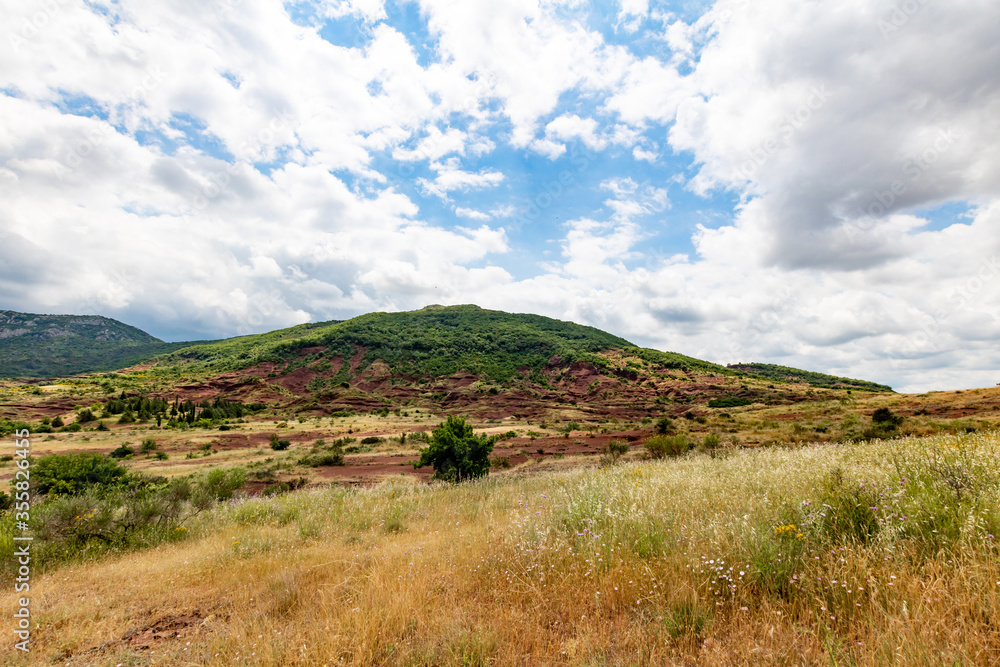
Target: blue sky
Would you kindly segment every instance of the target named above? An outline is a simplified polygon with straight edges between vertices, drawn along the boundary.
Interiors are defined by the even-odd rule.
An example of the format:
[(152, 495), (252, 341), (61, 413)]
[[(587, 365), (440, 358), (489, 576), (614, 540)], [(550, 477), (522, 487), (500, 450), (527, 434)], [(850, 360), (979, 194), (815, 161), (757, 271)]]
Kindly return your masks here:
[(371, 312), (456, 303), (542, 314), (597, 326), (641, 344), (722, 362), (763, 361), (876, 380), (907, 391), (996, 385), (1000, 194), (1000, 56), (993, 47), (1000, 8), (987, 0), (897, 6), (887, 1), (719, 0), (715, 2), (504, 0), (487, 4), (445, 0), (313, 0), (284, 4), (262, 0), (55, 2), (39, 7), (0, 0), (7, 31), (0, 59), (0, 309), (110, 315), (169, 340), (225, 337)]

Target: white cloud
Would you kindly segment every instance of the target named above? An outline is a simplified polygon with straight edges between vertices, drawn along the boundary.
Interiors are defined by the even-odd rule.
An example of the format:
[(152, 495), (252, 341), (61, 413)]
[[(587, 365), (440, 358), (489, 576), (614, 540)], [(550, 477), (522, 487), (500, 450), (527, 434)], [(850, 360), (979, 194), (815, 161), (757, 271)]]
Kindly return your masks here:
[[(1000, 53), (994, 47), (1000, 5), (986, 0), (923, 4), (900, 18), (887, 3), (720, 0), (690, 24), (635, 0), (618, 2), (617, 38), (662, 39), (670, 54), (634, 56), (629, 45), (607, 45), (583, 2), (419, 0), (429, 33), (426, 45), (395, 28), (379, 0), (325, 0), (314, 6), (317, 17), (356, 17), (363, 25), (354, 43), (335, 46), (322, 38), (316, 25), (297, 25), (280, 3), (246, 0), (240, 3), (138, 2), (59, 3), (42, 25), (31, 28), (36, 6), (0, 0), (13, 39), (0, 53), (0, 282), (6, 307), (106, 314), (180, 335), (226, 335), (369, 311), (468, 301), (588, 322), (641, 342), (720, 361), (763, 360), (889, 381), (906, 390), (995, 383), (1000, 243)], [(580, 144), (594, 155), (571, 177), (604, 200), (581, 212), (586, 197), (562, 197), (568, 220), (528, 255), (501, 230), (430, 225), (420, 195), (440, 199), (471, 224), (515, 218), (514, 199), (574, 161), (547, 165), (530, 151), (556, 162)], [(671, 209), (667, 190), (679, 180), (709, 202)], [(393, 178), (393, 169), (423, 169), (434, 175), (412, 183)], [(971, 206), (969, 216), (933, 210), (945, 203)], [(635, 172), (618, 174), (618, 155), (631, 153)], [(694, 226), (693, 253), (675, 238)], [(26, 257), (44, 257), (30, 272), (16, 271)], [(738, 201), (727, 218), (717, 210), (729, 196)], [(538, 173), (513, 171), (522, 156)]]
[(418, 182), (425, 192), (446, 200), (450, 191), (466, 191), (494, 187), (504, 181), (504, 175), (500, 172), (488, 169), (484, 169), (477, 172), (469, 172), (461, 169), (459, 161), (455, 157), (443, 162), (434, 162), (430, 166), (438, 173), (434, 180), (419, 178)]
[(492, 218), (492, 216), (477, 210), (463, 207), (458, 207), (454, 210), (457, 216), (475, 220), (488, 220)]

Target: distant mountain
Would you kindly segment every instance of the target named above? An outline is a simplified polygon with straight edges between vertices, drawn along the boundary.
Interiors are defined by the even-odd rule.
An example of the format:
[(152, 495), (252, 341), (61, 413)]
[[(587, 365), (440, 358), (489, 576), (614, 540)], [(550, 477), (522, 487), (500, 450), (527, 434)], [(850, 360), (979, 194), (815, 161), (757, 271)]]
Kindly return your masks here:
[(754, 376), (777, 381), (809, 384), (820, 387), (859, 389), (857, 390), (881, 392), (892, 391), (891, 387), (867, 381), (840, 377), (771, 364), (759, 363), (743, 363), (741, 364), (729, 364), (728, 368), (746, 373)]
[(99, 316), (46, 315), (0, 310), (0, 377), (57, 377), (89, 372), (114, 370), (129, 366), (177, 348), (177, 344), (168, 344), (138, 329), (115, 320)]

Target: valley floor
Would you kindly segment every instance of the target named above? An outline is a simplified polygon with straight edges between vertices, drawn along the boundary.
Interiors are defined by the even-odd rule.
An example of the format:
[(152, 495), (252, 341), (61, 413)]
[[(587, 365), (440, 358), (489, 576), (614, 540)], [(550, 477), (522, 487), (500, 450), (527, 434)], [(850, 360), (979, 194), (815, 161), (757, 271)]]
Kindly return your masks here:
[[(32, 579), (33, 645), (27, 664), (106, 665), (609, 665), (1000, 664), (1000, 547), (1000, 435), (984, 432), (882, 441), (696, 453), (666, 461), (631, 461), (610, 467), (582, 467), (531, 475), (511, 473), (452, 487), (398, 476), (367, 488), (313, 488), (275, 497), (235, 499), (199, 516), (176, 541), (157, 548), (43, 569)], [(8, 636), (0, 654), (4, 664), (26, 664)], [(4, 609), (14, 609), (16, 595), (7, 586), (0, 596)]]

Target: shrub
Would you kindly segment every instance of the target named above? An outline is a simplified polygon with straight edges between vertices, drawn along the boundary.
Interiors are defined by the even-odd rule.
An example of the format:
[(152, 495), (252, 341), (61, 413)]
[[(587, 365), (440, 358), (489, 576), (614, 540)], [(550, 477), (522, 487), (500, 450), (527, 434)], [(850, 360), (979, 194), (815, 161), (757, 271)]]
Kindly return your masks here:
[(616, 464), (621, 456), (625, 455), (629, 450), (629, 446), (626, 442), (615, 440), (611, 440), (602, 451), (602, 455), (600, 460), (602, 465), (610, 466)]
[(670, 417), (664, 416), (657, 420), (655, 428), (655, 432), (661, 435), (672, 435), (676, 431), (673, 421)]
[(360, 444), (365, 445), (376, 444), (382, 442), (382, 438), (377, 436), (370, 436), (363, 438), (360, 442)]
[(88, 407), (79, 413), (77, 417), (77, 422), (82, 424), (86, 423), (93, 422), (96, 418), (92, 411)]
[(42, 457), (33, 463), (31, 471), (32, 490), (41, 495), (47, 494), (76, 495), (93, 486), (102, 487), (110, 487), (118, 485), (126, 479), (127, 469), (99, 454), (91, 453), (75, 453), (73, 454), (53, 454)]
[(140, 453), (146, 454), (157, 449), (158, 447), (154, 439), (147, 437), (142, 442), (140, 448)]
[(123, 444), (108, 454), (112, 458), (123, 458), (134, 455), (134, 449), (126, 444)]
[(62, 428), (65, 424), (60, 416), (56, 416), (51, 422), (51, 426), (55, 428)]
[(153, 457), (157, 460), (166, 460), (169, 458), (166, 452), (161, 451), (157, 451)]
[(904, 419), (903, 417), (895, 414), (889, 409), (883, 407), (878, 409), (873, 413), (872, 418), (873, 423), (893, 427), (898, 427), (903, 423)]
[(720, 439), (718, 435), (713, 433), (706, 435), (703, 444), (704, 449), (711, 452), (717, 449), (720, 445)]
[(291, 444), (289, 440), (283, 440), (278, 438), (277, 434), (272, 434), (270, 437), (270, 446), (272, 450), (279, 451), (287, 450)]
[(300, 459), (299, 464), (311, 467), (342, 466), (345, 464), (344, 455), (338, 451), (330, 451), (316, 454), (309, 455)]
[(751, 399), (740, 397), (721, 397), (712, 399), (708, 402), (708, 407), (713, 408), (726, 408), (744, 406), (753, 403)]
[(96, 428), (97, 431), (110, 431), (109, 427), (103, 422), (99, 422), (97, 427)]
[(446, 422), (441, 423), (431, 434), (429, 446), (422, 450), (419, 461), (413, 465), (416, 469), (430, 464), (435, 470), (434, 478), (457, 482), (488, 475), (490, 464), (489, 458), (497, 438), (484, 435), (474, 436), (472, 425), (466, 423), (464, 418), (448, 416)]
[(64, 427), (60, 430), (63, 432), (79, 432), (83, 429), (80, 423), (75, 422)]
[(671, 456), (679, 456), (689, 451), (691, 447), (684, 434), (673, 435), (675, 436), (660, 435), (649, 438), (644, 442), (644, 447), (647, 454), (650, 458), (657, 459), (661, 459)]

